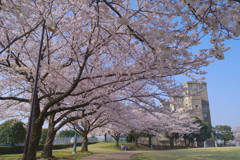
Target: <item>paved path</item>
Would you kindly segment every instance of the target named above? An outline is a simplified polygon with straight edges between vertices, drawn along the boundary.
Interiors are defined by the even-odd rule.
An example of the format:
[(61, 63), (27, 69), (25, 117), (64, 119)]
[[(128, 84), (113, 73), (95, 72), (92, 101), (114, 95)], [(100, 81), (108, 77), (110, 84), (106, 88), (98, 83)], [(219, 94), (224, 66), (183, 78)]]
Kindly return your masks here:
[(96, 154), (86, 157), (79, 159), (80, 160), (132, 160), (132, 158), (131, 157), (136, 154), (148, 152), (150, 151), (127, 151), (125, 152), (118, 152), (108, 153)]

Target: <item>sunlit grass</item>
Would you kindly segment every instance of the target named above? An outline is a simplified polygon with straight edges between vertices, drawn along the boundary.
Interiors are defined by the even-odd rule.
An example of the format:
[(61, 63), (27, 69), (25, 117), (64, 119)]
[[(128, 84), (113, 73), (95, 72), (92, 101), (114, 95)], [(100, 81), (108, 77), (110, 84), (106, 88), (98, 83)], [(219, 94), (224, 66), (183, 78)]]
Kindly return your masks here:
[(180, 160), (239, 160), (240, 158), (240, 147), (219, 147), (215, 148), (205, 148), (187, 149), (175, 150), (163, 151), (159, 151), (155, 152), (138, 154), (133, 157), (134, 160)]
[[(89, 152), (85, 152), (83, 153), (79, 152), (81, 148), (81, 146), (78, 146), (77, 149), (77, 154), (72, 154), (73, 148), (69, 148), (56, 150), (53, 150), (53, 156), (64, 159), (75, 159), (87, 156), (94, 154), (106, 153), (115, 152), (119, 152), (124, 151), (119, 148), (114, 145), (116, 145), (115, 142), (98, 142), (100, 143), (92, 144), (88, 146)], [(21, 159), (22, 155), (23, 154), (6, 154), (4, 155), (0, 155), (0, 160), (16, 160)], [(140, 147), (136, 148), (135, 149), (134, 144), (130, 143), (123, 143), (124, 145), (129, 146), (134, 150), (144, 150), (144, 149)], [(37, 152), (37, 156), (38, 158), (41, 154), (41, 152)], [(121, 142), (120, 144), (122, 144)]]
[(95, 154), (101, 153), (105, 153), (116, 152), (121, 151), (120, 149), (116, 147), (114, 142), (99, 142), (99, 143), (91, 145), (88, 146), (88, 150), (94, 153)]
[[(67, 159), (75, 159), (80, 158), (94, 154), (91, 152), (86, 152), (82, 153), (78, 152), (77, 154), (72, 154), (73, 148), (67, 148), (65, 149), (53, 150), (53, 156), (58, 157), (56, 158)], [(0, 160), (20, 160), (22, 158), (22, 154), (7, 154), (3, 155), (0, 155)], [(41, 154), (41, 152), (37, 152), (37, 156), (38, 158)], [(79, 147), (78, 151), (80, 149)]]
[[(93, 145), (89, 145), (89, 151), (93, 152), (94, 154), (99, 153), (105, 153), (116, 152), (125, 151), (120, 149), (121, 148), (116, 147), (116, 143), (114, 142), (101, 142)], [(138, 146), (140, 147), (135, 147), (133, 143), (119, 143), (119, 145), (124, 144), (125, 146), (129, 146), (131, 149), (132, 150), (147, 150), (140, 145)]]
[(7, 154), (3, 155), (0, 155), (0, 160), (4, 160), (13, 159), (18, 159), (22, 157), (22, 154)]

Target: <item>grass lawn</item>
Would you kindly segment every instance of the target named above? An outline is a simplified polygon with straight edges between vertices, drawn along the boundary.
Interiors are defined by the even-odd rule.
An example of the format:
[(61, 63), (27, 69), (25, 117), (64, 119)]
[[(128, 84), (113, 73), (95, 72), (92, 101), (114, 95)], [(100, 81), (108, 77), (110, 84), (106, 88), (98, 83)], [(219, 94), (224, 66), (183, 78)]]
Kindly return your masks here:
[(133, 156), (133, 159), (136, 160), (240, 160), (240, 147), (219, 147), (215, 148), (202, 148), (186, 149), (176, 150), (160, 151), (148, 153), (144, 153)]
[[(64, 159), (66, 158), (69, 159), (75, 159), (90, 155), (94, 154), (92, 152), (88, 152), (75, 154), (71, 154), (73, 150), (73, 148), (67, 148), (65, 149), (53, 150), (53, 155), (56, 157)], [(4, 155), (0, 155), (0, 160), (20, 160), (22, 156), (22, 154), (6, 154)], [(37, 157), (41, 155), (41, 152), (37, 152)]]
[[(83, 153), (77, 152), (77, 154), (72, 154), (73, 148), (61, 149), (57, 150), (53, 150), (53, 156), (64, 159), (75, 159), (87, 156), (94, 154), (104, 153), (117, 152), (123, 151), (115, 146), (116, 143), (114, 142), (98, 142), (100, 143), (92, 144), (88, 146), (89, 152), (85, 152)], [(4, 155), (0, 155), (0, 160), (17, 160), (21, 159), (22, 155), (23, 154), (6, 154)], [(145, 150), (145, 149), (140, 147), (138, 148), (133, 147), (134, 145), (135, 144), (127, 143), (123, 143), (124, 145), (129, 146), (135, 150)], [(78, 145), (77, 150), (78, 152), (81, 148), (81, 146), (79, 146)], [(40, 156), (41, 152), (37, 152), (37, 156)], [(120, 145), (122, 144), (121, 142)]]

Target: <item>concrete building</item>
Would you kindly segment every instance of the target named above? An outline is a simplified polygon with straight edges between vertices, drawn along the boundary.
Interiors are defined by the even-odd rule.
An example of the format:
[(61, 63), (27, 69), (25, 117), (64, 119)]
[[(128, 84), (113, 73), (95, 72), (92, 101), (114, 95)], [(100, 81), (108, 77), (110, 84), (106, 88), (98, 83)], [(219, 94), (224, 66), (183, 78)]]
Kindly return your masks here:
[(211, 117), (210, 112), (208, 95), (207, 90), (207, 83), (205, 82), (201, 82), (189, 81), (184, 83), (185, 93), (186, 94), (182, 95), (174, 96), (170, 97), (170, 102), (171, 102), (170, 106), (171, 110), (174, 110), (182, 113), (187, 112), (189, 113), (191, 117), (197, 117), (204, 121), (205, 122), (209, 122), (211, 125)]
[[(197, 117), (202, 120), (202, 121), (207, 122), (211, 125), (211, 117), (209, 103), (207, 88), (207, 83), (202, 81), (198, 82), (193, 81), (189, 81), (184, 83), (185, 92), (184, 95), (179, 95), (170, 97), (170, 104), (169, 106), (172, 111), (176, 111), (182, 113), (188, 112), (191, 117)], [(216, 146), (216, 142), (215, 137), (212, 137), (204, 142), (204, 147), (214, 147)]]

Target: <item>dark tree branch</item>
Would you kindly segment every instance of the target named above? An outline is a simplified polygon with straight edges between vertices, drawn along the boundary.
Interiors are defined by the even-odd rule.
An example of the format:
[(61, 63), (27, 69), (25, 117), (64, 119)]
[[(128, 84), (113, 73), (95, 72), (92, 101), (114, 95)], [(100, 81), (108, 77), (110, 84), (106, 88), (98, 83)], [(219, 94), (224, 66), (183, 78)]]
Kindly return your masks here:
[(30, 101), (31, 100), (22, 98), (12, 97), (0, 97), (0, 100), (13, 100), (21, 102), (25, 102), (30, 103)]
[(0, 55), (2, 53), (7, 49), (14, 43), (18, 40), (27, 35), (34, 31), (37, 27), (38, 29), (38, 26), (40, 26), (44, 20), (42, 20), (42, 21), (38, 23), (35, 27), (30, 30), (22, 35), (18, 37), (18, 36), (13, 40), (6, 46), (5, 47), (5, 48), (0, 51)]

